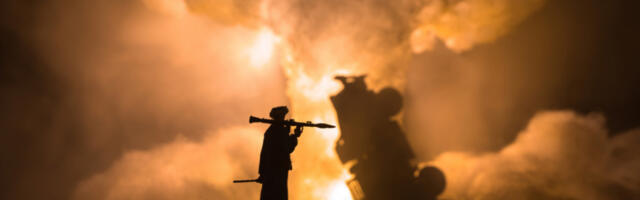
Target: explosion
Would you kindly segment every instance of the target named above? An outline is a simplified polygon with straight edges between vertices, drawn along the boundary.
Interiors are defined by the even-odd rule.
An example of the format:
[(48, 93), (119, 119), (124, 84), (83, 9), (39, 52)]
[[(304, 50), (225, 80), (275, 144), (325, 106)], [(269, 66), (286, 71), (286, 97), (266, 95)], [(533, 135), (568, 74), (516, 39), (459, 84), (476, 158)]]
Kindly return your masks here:
[[(241, 3), (234, 1), (211, 1), (195, 0), (179, 1), (143, 0), (147, 7), (165, 14), (177, 23), (206, 25), (204, 18), (220, 24), (246, 27), (253, 40), (249, 43), (239, 41), (233, 49), (244, 49), (238, 58), (248, 60), (240, 63), (256, 68), (273, 70), (280, 67), (286, 78), (286, 91), (292, 112), (292, 118), (337, 124), (336, 114), (328, 98), (342, 87), (333, 77), (337, 75), (368, 74), (367, 83), (374, 89), (391, 86), (403, 91), (405, 82), (405, 65), (411, 54), (411, 49), (424, 50), (424, 34), (444, 38), (452, 48), (458, 49), (457, 44), (464, 41), (463, 49), (468, 49), (474, 43), (487, 42), (507, 29), (500, 24), (487, 27), (500, 30), (494, 31), (496, 36), (470, 37), (459, 37), (459, 32), (467, 32), (467, 29), (449, 29), (447, 21), (457, 13), (448, 11), (448, 6), (458, 9), (472, 9), (468, 6), (485, 5), (482, 1), (463, 1), (443, 4), (444, 1), (402, 1), (397, 4), (378, 1), (351, 2), (335, 1), (320, 2), (286, 1), (249, 1)], [(298, 148), (292, 156), (294, 168), (290, 176), (290, 193), (293, 199), (352, 199), (351, 194), (345, 182), (352, 177), (338, 159), (334, 150), (339, 134), (338, 129), (321, 130), (307, 129), (301, 138)], [(76, 196), (80, 199), (102, 185), (113, 185), (107, 199), (119, 199), (131, 194), (119, 185), (131, 184), (117, 178), (113, 180), (107, 177), (130, 176), (129, 170), (139, 170), (136, 162), (162, 157), (177, 158), (167, 161), (168, 166), (159, 168), (159, 176), (149, 175), (167, 183), (175, 180), (170, 188), (186, 188), (184, 178), (199, 184), (208, 184), (218, 189), (236, 191), (240, 188), (245, 189), (249, 186), (232, 186), (225, 182), (228, 175), (249, 176), (251, 170), (238, 171), (226, 168), (216, 173), (200, 177), (190, 174), (183, 174), (179, 171), (192, 171), (185, 162), (206, 159), (204, 155), (188, 153), (175, 146), (193, 146), (206, 152), (211, 143), (193, 143), (178, 139), (174, 143), (146, 153), (129, 153), (117, 164), (102, 175), (95, 176), (84, 183)], [(463, 16), (455, 18), (459, 24), (474, 24), (476, 19), (495, 16), (494, 11), (476, 13), (470, 18)], [(232, 141), (240, 140), (234, 133), (237, 129), (222, 129), (220, 136), (207, 136)], [(241, 158), (249, 164), (241, 166), (246, 169), (257, 168), (252, 160), (256, 160), (257, 152), (254, 156), (246, 155)], [(259, 144), (254, 142), (247, 147), (235, 146), (235, 148), (255, 150)], [(238, 165), (239, 161), (218, 161), (219, 165)], [(508, 22), (512, 21), (508, 13), (499, 13)], [(326, 13), (332, 13), (341, 20), (333, 21)], [(147, 190), (159, 191), (165, 189), (143, 186)], [(233, 196), (233, 192), (224, 192), (223, 198)], [(441, 18), (435, 24), (431, 18)], [(255, 187), (250, 195), (257, 195)], [(176, 153), (166, 149), (176, 149)], [(201, 170), (198, 174), (208, 174)], [(143, 194), (134, 194), (142, 198)], [(231, 56), (237, 53), (228, 52)]]
[[(413, 54), (431, 49), (440, 42), (457, 53), (472, 49), (476, 45), (489, 43), (507, 33), (510, 29), (542, 6), (543, 0), (509, 1), (468, 0), (338, 1), (308, 1), (298, 0), (276, 1), (188, 0), (182, 1), (142, 0), (148, 12), (123, 25), (123, 42), (131, 46), (159, 49), (155, 57), (167, 56), (163, 62), (154, 63), (168, 66), (163, 76), (179, 71), (201, 79), (192, 80), (173, 78), (161, 84), (170, 90), (155, 91), (159, 94), (171, 93), (169, 100), (186, 104), (203, 97), (205, 102), (217, 105), (219, 109), (232, 108), (246, 112), (237, 114), (228, 111), (215, 114), (231, 118), (244, 119), (252, 112), (266, 112), (270, 107), (288, 103), (295, 119), (337, 124), (336, 115), (328, 98), (342, 88), (333, 76), (368, 74), (367, 84), (375, 90), (389, 86), (404, 92), (406, 84), (406, 64)], [(187, 138), (180, 136), (156, 146), (126, 151), (113, 163), (79, 183), (73, 196), (77, 199), (256, 199), (259, 192), (258, 185), (231, 185), (231, 179), (256, 176), (261, 134), (265, 127), (247, 128), (237, 120), (204, 127), (202, 139)], [(549, 177), (565, 168), (561, 167), (538, 171), (527, 167), (540, 165), (534, 161), (517, 157), (547, 157), (527, 148), (533, 142), (525, 138), (540, 135), (537, 131), (525, 131), (517, 142), (496, 154), (480, 156), (448, 152), (429, 163), (441, 168), (452, 181), (444, 195), (449, 198), (473, 199), (480, 197), (491, 199), (501, 187), (510, 183), (505, 174), (527, 175), (530, 171)], [(291, 199), (329, 199), (334, 200), (353, 199), (346, 182), (353, 177), (338, 159), (334, 149), (340, 134), (338, 129), (319, 130), (307, 129), (301, 138), (298, 148), (292, 156), (294, 170), (290, 174), (289, 188)], [(565, 114), (557, 118), (564, 123), (571, 123), (575, 117), (580, 121), (576, 129), (593, 128), (598, 140), (603, 134), (599, 120), (584, 120), (579, 116)], [(99, 70), (88, 74), (96, 76), (101, 84), (109, 83), (119, 71)], [(182, 111), (183, 107), (166, 105), (161, 102), (149, 109), (151, 113), (170, 110), (176, 113)], [(499, 169), (487, 162), (494, 160), (509, 164), (516, 163), (515, 168)], [(133, 59), (127, 56), (113, 55), (111, 66)], [(528, 186), (539, 184), (534, 178), (514, 191), (527, 191)], [(616, 179), (606, 183), (624, 182), (625, 188), (634, 188), (635, 178), (626, 182)], [(620, 171), (618, 176), (624, 176), (629, 168), (625, 165), (610, 167)], [(123, 110), (139, 105), (123, 98)], [(183, 90), (196, 90), (196, 96), (181, 97)], [(588, 183), (568, 182), (580, 189), (589, 188)], [(497, 186), (488, 177), (505, 178), (506, 182), (496, 182)], [(159, 87), (150, 77), (144, 85)], [(185, 114), (187, 119), (204, 118), (200, 115)], [(251, 109), (236, 109), (252, 102)], [(92, 142), (99, 146), (102, 138), (93, 138)], [(580, 196), (574, 193), (558, 193), (562, 196)], [(531, 127), (544, 126), (534, 119)], [(562, 135), (572, 133), (548, 128)], [(145, 98), (136, 96), (136, 101), (146, 103)], [(287, 99), (274, 97), (283, 92)], [(215, 117), (204, 120), (225, 121)], [(558, 194), (553, 187), (546, 192)], [(179, 88), (173, 84), (187, 82)], [(211, 109), (207, 105), (195, 108)], [(247, 65), (260, 70), (246, 69)], [(258, 99), (264, 102), (257, 103), (250, 101)], [(191, 88), (195, 84), (202, 88)]]
[[(293, 195), (294, 198), (305, 199), (337, 199), (335, 200), (351, 199), (350, 193), (345, 183), (350, 177), (347, 172), (338, 159), (335, 150), (335, 143), (339, 136), (338, 129), (305, 130), (305, 136), (301, 138), (300, 145), (296, 153), (314, 157), (314, 161), (307, 163), (296, 162), (300, 156), (294, 155), (292, 159), (294, 163), (301, 169), (298, 173), (306, 179), (311, 179), (314, 184), (310, 184), (308, 188), (301, 188), (301, 191), (314, 191), (311, 196), (302, 192)], [(292, 102), (293, 117), (301, 119), (310, 119), (313, 121), (320, 121), (327, 122), (331, 124), (337, 124), (336, 116), (328, 97), (339, 90), (340, 86), (333, 78), (333, 74), (328, 74), (317, 80), (312, 79), (295, 60), (291, 60), (285, 59), (284, 65), (288, 77), (296, 77), (289, 80), (289, 86), (287, 90), (288, 95)], [(298, 182), (293, 179), (292, 183)], [(296, 185), (292, 188), (298, 188)]]

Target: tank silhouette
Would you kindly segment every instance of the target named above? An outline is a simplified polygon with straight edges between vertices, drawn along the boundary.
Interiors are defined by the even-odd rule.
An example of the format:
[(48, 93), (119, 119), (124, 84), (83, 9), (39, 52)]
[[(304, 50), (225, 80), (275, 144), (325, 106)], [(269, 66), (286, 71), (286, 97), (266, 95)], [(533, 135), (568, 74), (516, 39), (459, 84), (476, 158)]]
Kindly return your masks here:
[(390, 118), (399, 113), (402, 107), (402, 96), (398, 91), (392, 88), (385, 88), (376, 93), (368, 89), (364, 80), (366, 76), (337, 76), (336, 79), (342, 82), (344, 89), (330, 99), (333, 104), (337, 114), (341, 135), (336, 144), (336, 151), (342, 163), (351, 166), (350, 171), (355, 177), (347, 182), (354, 199), (364, 199), (368, 200), (387, 199), (436, 199), (439, 194), (443, 192), (446, 184), (444, 174), (438, 169), (434, 167), (425, 167), (418, 172), (418, 167), (411, 161), (416, 158), (403, 131), (397, 122)]

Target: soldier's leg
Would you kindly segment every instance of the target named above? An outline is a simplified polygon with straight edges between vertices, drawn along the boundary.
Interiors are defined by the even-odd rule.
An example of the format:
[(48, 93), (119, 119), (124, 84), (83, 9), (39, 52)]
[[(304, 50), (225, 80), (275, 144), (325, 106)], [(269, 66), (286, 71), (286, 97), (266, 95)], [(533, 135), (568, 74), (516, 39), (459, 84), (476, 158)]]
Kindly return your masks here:
[(282, 170), (284, 171), (280, 171), (276, 177), (277, 177), (274, 184), (274, 195), (275, 199), (280, 200), (288, 200), (288, 187), (287, 183), (288, 175), (288, 170)]
[(271, 177), (266, 179), (265, 180), (262, 185), (261, 193), (260, 198), (262, 200), (288, 200), (288, 193), (287, 184), (288, 174), (288, 170), (284, 170), (273, 173)]
[(278, 200), (277, 193), (277, 182), (275, 182), (275, 180), (271, 178), (265, 178), (263, 183), (262, 184), (261, 192), (260, 196), (260, 200)]
[(281, 183), (282, 184), (283, 184), (284, 188), (283, 195), (284, 193), (284, 198), (282, 199), (287, 200), (288, 200), (288, 173), (289, 171), (287, 170), (285, 171), (284, 171), (283, 175), (283, 179)]

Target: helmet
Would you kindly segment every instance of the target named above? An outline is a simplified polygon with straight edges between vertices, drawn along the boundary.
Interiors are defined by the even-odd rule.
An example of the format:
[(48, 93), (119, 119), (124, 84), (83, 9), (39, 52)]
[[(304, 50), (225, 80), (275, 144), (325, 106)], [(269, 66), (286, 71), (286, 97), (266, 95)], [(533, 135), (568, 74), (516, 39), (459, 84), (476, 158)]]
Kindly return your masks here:
[(289, 112), (288, 108), (285, 106), (283, 106), (273, 107), (269, 115), (272, 119), (284, 119), (285, 115)]

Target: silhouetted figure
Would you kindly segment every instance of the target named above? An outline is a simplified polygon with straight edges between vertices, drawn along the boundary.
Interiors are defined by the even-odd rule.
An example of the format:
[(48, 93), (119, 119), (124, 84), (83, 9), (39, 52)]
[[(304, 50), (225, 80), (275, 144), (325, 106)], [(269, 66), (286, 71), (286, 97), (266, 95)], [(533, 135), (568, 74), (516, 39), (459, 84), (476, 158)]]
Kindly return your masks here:
[(402, 107), (402, 97), (397, 90), (390, 88), (385, 88), (376, 93), (368, 89), (364, 81), (365, 75), (356, 77), (335, 77), (345, 85), (343, 90), (331, 98), (332, 102), (337, 113), (341, 131), (341, 136), (336, 145), (336, 150), (340, 159), (344, 164), (355, 161), (350, 170), (354, 175), (354, 179), (348, 182), (349, 187), (355, 199), (379, 200), (388, 199), (434, 199), (444, 191), (445, 181), (443, 173), (435, 167), (427, 167), (420, 170), (419, 176), (415, 176), (418, 167), (412, 161), (415, 156), (409, 145), (404, 133), (397, 122), (390, 118), (399, 113)]
[[(290, 136), (290, 131), (291, 127), (282, 123), (272, 123), (265, 133), (262, 147), (260, 155), (259, 170), (260, 177), (256, 180), (262, 184), (260, 200), (284, 200), (288, 199), (287, 181), (288, 177), (288, 171), (292, 169), (290, 155), (294, 150), (298, 142), (297, 139), (302, 133), (302, 126), (296, 126), (295, 133)], [(272, 109), (269, 116), (276, 121), (284, 122), (285, 116), (288, 112), (287, 106), (280, 106)]]

